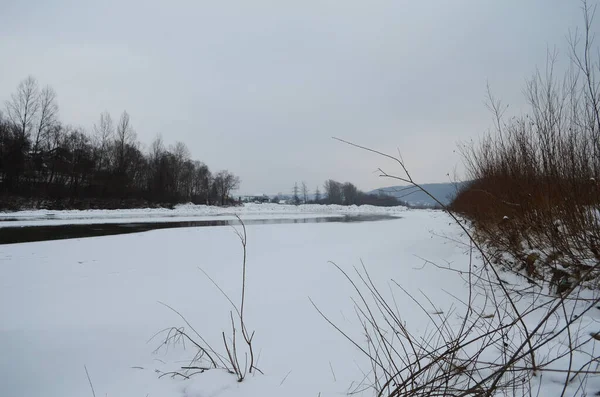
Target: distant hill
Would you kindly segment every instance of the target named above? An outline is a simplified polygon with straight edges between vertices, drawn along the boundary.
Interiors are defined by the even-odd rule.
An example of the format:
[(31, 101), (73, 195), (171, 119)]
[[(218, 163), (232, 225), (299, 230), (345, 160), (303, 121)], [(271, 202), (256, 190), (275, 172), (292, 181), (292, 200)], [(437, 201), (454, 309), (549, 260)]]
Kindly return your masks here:
[[(413, 187), (405, 186), (392, 186), (373, 190), (369, 193), (377, 194), (382, 193), (393, 196), (407, 203), (412, 206), (428, 206), (433, 207), (437, 205), (434, 200), (423, 192)], [(457, 183), (438, 183), (422, 184), (421, 186), (425, 189), (437, 199), (445, 205), (449, 205), (456, 194), (457, 189), (461, 188), (466, 182), (461, 182)]]

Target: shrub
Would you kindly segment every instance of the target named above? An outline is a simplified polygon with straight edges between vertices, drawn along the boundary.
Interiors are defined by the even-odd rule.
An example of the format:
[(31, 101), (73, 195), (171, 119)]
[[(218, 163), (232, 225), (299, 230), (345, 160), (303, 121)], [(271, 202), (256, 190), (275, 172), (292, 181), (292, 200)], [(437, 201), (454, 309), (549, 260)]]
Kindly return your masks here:
[[(600, 174), (600, 85), (596, 76), (600, 59), (593, 62), (590, 29), (593, 11), (584, 1), (585, 30), (582, 35), (575, 34), (570, 37), (571, 63), (568, 71), (561, 80), (555, 74), (557, 58), (556, 53), (550, 53), (545, 71), (537, 71), (527, 83), (524, 91), (529, 104), (529, 113), (508, 119), (504, 117), (505, 107), (488, 92), (488, 105), (496, 120), (495, 129), (479, 142), (462, 145), (461, 149), (468, 173), (467, 177), (473, 181), (461, 190), (451, 205), (452, 210), (465, 216), (473, 222), (479, 239), (500, 254), (506, 252), (511, 253), (511, 260), (503, 263), (526, 272), (529, 276), (551, 280), (559, 272), (566, 272), (571, 282), (581, 277), (582, 273), (600, 259), (600, 187), (598, 183)], [(595, 280), (600, 275), (594, 274), (591, 278)], [(533, 260), (532, 253), (539, 259)]]

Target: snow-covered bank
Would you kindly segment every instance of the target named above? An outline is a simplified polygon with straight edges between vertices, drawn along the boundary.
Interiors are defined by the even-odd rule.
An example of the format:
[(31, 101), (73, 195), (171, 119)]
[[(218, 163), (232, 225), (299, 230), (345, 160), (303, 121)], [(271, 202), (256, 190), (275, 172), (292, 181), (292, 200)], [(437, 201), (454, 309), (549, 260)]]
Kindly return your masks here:
[[(229, 227), (167, 229), (134, 234), (0, 246), (0, 396), (92, 396), (84, 366), (88, 369), (97, 396), (233, 397), (252, 396), (270, 397), (339, 396), (355, 389), (372, 369), (366, 357), (324, 321), (308, 301), (309, 296), (325, 314), (359, 342), (364, 340), (361, 324), (357, 321), (351, 297), (356, 297), (354, 289), (328, 261), (334, 261), (347, 272), (364, 261), (374, 282), (387, 292), (389, 279), (394, 279), (414, 296), (426, 295), (435, 305), (432, 313), (448, 313), (458, 300), (465, 300), (469, 292), (461, 275), (423, 264), (422, 258), (458, 269), (468, 269), (469, 253), (461, 243), (465, 238), (445, 214), (434, 211), (404, 211), (400, 219), (385, 222), (257, 225), (248, 226), (248, 261), (246, 319), (249, 330), (255, 330), (254, 347), (259, 354), (258, 365), (265, 375), (251, 376), (239, 384), (234, 376), (214, 369), (187, 379), (158, 376), (163, 372), (178, 370), (196, 353), (192, 348), (171, 347), (154, 352), (162, 340), (147, 341), (158, 331), (173, 326), (186, 326), (177, 315), (156, 302), (161, 301), (177, 309), (217, 349), (222, 345), (222, 331), (230, 332), (230, 305), (198, 269), (203, 268), (231, 297), (238, 297), (242, 254), (237, 237)], [(431, 322), (403, 293), (397, 293), (396, 300), (402, 319), (413, 334), (421, 336)], [(541, 395), (561, 395), (561, 374), (544, 375)], [(600, 319), (596, 310), (585, 315), (578, 324), (585, 335)], [(523, 281), (506, 273), (502, 276), (512, 285)], [(597, 392), (598, 382), (586, 384), (587, 390)], [(355, 395), (372, 396), (371, 389)], [(528, 297), (518, 303), (527, 306)]]
[(31, 210), (11, 212), (0, 212), (0, 227), (13, 226), (27, 226), (78, 223), (144, 222), (152, 222), (182, 220), (201, 220), (220, 219), (224, 217), (233, 218), (235, 214), (247, 219), (290, 218), (304, 218), (330, 216), (338, 216), (360, 214), (372, 214), (398, 216), (405, 212), (407, 208), (402, 206), (390, 207), (378, 207), (366, 205), (360, 206), (321, 205), (309, 204), (302, 205), (256, 204), (251, 203), (236, 207), (221, 207), (201, 205), (185, 204), (179, 205), (172, 209), (160, 208), (127, 209), (119, 210), (65, 210), (61, 211), (45, 210)]

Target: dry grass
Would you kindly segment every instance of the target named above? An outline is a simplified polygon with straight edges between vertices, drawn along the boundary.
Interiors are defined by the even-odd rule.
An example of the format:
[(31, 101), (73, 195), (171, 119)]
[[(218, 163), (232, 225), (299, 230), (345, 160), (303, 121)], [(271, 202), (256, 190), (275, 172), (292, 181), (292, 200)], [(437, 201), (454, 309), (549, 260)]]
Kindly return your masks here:
[(255, 356), (253, 344), (254, 331), (250, 332), (245, 321), (244, 310), (246, 302), (247, 244), (247, 232), (244, 222), (236, 215), (241, 226), (241, 230), (234, 228), (235, 233), (239, 239), (243, 252), (241, 274), (240, 300), (237, 306), (234, 301), (204, 270), (200, 269), (204, 274), (231, 305), (230, 317), (231, 327), (231, 336), (222, 331), (221, 337), (223, 344), (222, 349), (215, 349), (192, 325), (183, 314), (165, 303), (159, 302), (179, 316), (186, 326), (171, 327), (158, 332), (150, 340), (162, 335), (161, 343), (155, 352), (168, 350), (170, 346), (181, 345), (185, 348), (186, 344), (191, 345), (196, 350), (196, 354), (188, 364), (174, 371), (161, 373), (160, 377), (167, 376), (188, 378), (193, 375), (213, 369), (224, 370), (236, 376), (238, 382), (242, 382), (248, 374), (261, 372), (257, 365), (258, 358)]

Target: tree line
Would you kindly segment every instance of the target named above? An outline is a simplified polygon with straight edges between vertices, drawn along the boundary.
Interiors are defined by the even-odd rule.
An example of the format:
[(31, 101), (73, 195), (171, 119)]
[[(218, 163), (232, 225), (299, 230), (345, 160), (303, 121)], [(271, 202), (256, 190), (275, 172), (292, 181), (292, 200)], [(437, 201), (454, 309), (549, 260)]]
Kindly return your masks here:
[(102, 113), (90, 132), (82, 128), (64, 124), (59, 120), (56, 93), (50, 86), (41, 88), (35, 78), (29, 77), (20, 83), (5, 105), (5, 112), (0, 111), (0, 198), (0, 207), (9, 207), (11, 199), (22, 197), (59, 202), (67, 206), (96, 201), (102, 206), (109, 206), (111, 201), (116, 206), (123, 206), (125, 201), (167, 204), (190, 202), (199, 204), (220, 205), (232, 203), (231, 192), (239, 187), (240, 178), (225, 170), (212, 173), (207, 165), (200, 161), (191, 159), (189, 150), (181, 141), (167, 148), (159, 135), (147, 151), (143, 151), (135, 133), (129, 114), (125, 110), (115, 122), (108, 112)]
[[(291, 202), (296, 205), (309, 203), (324, 204), (353, 205), (395, 206), (400, 205), (407, 205), (406, 203), (392, 196), (381, 193), (377, 194), (366, 193), (360, 190), (353, 184), (349, 182), (343, 183), (330, 179), (324, 183), (322, 193), (317, 185), (313, 196), (311, 195), (306, 183), (303, 181), (299, 187), (297, 181), (292, 189)], [(280, 197), (275, 197), (272, 201), (278, 202)]]

